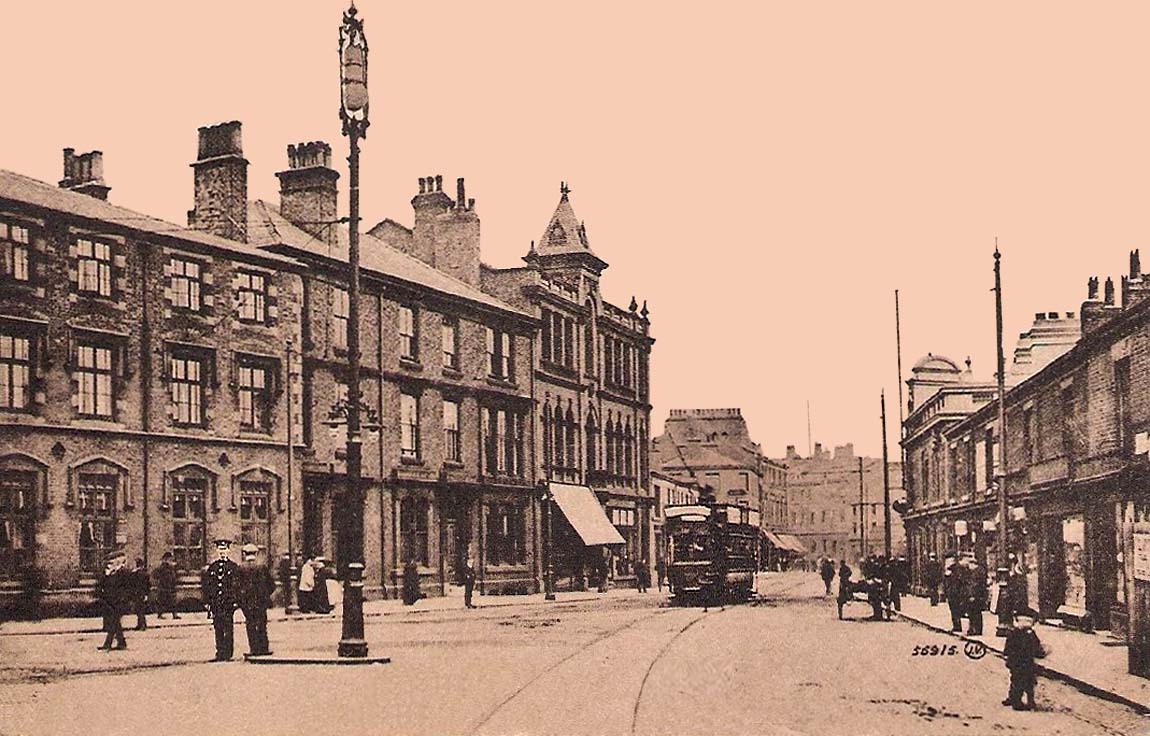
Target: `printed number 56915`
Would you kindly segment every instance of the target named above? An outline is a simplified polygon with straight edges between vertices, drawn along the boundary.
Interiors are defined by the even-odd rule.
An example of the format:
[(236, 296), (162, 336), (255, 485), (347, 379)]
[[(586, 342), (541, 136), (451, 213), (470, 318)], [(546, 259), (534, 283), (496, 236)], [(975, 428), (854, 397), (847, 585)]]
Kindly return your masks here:
[(912, 656), (951, 656), (957, 654), (957, 645), (915, 645), (912, 651)]

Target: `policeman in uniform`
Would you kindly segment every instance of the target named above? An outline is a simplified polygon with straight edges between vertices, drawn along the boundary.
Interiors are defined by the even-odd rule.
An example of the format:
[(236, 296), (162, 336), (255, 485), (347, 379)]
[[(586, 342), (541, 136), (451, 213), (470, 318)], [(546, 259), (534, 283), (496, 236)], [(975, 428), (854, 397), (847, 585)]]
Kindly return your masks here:
[(219, 557), (207, 566), (202, 579), (204, 587), (203, 596), (214, 626), (216, 649), (215, 661), (227, 661), (233, 657), (234, 614), (238, 601), (239, 566), (228, 557), (232, 540), (220, 538), (214, 541)]
[(272, 604), (272, 596), (275, 586), (269, 568), (257, 563), (258, 545), (249, 543), (243, 546), (241, 550), (243, 563), (239, 570), (238, 603), (244, 614), (250, 655), (270, 655), (267, 631), (267, 610)]

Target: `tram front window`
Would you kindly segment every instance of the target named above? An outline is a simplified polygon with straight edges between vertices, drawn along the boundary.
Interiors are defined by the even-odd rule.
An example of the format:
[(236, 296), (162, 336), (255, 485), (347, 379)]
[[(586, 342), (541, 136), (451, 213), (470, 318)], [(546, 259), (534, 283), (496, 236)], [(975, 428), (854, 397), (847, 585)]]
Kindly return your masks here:
[(673, 557), (675, 561), (705, 561), (710, 559), (711, 538), (703, 531), (697, 531), (685, 530), (673, 536)]

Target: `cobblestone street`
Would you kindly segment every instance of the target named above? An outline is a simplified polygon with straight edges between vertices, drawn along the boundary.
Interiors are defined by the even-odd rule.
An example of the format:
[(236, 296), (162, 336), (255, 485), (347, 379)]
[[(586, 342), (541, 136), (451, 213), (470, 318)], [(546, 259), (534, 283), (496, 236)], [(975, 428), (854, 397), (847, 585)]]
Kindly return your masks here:
[[(241, 662), (207, 664), (212, 649), (210, 628), (185, 626), (131, 634), (126, 653), (97, 653), (98, 634), (0, 635), (2, 734), (73, 734), (82, 722), (85, 732), (104, 734), (200, 734), (247, 721), (244, 733), (384, 731), (397, 734), (663, 734), (667, 733), (946, 734), (1142, 734), (1148, 721), (1127, 708), (1087, 696), (1062, 683), (1040, 680), (1038, 712), (1015, 712), (1000, 705), (1008, 681), (1001, 660), (992, 655), (975, 662), (963, 655), (911, 656), (915, 645), (949, 645), (957, 641), (906, 622), (836, 621), (834, 605), (812, 574), (792, 573), (760, 580), (760, 599), (752, 604), (715, 609), (669, 607), (663, 595), (616, 594), (601, 600), (434, 611), (369, 618), (368, 633), (373, 653), (390, 655), (393, 663), (366, 667), (254, 666)], [(332, 651), (339, 634), (338, 620), (327, 618), (273, 625), (271, 642), (278, 653)], [(847, 610), (852, 617), (866, 615), (865, 606)], [(243, 649), (242, 625), (236, 648)]]

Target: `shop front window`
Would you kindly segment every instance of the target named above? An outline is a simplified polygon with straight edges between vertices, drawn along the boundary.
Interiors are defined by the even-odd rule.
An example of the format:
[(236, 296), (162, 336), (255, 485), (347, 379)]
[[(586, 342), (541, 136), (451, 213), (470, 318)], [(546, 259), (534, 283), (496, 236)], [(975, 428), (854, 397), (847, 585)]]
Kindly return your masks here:
[(1084, 548), (1085, 537), (1084, 530), (1084, 520), (1082, 515), (1073, 515), (1062, 519), (1062, 535), (1065, 572), (1065, 582), (1064, 605), (1081, 609), (1086, 609), (1086, 574)]

